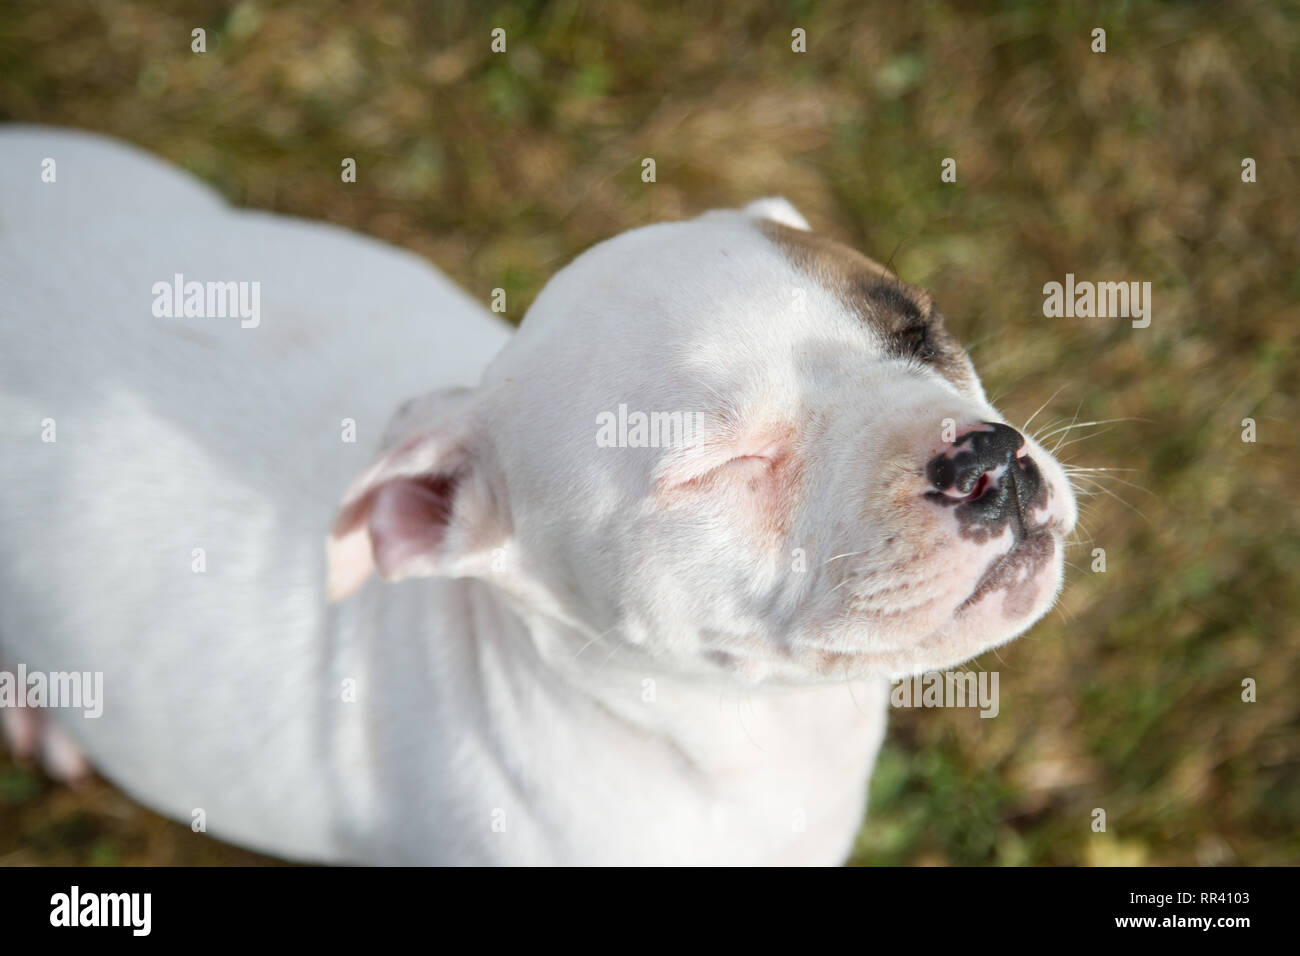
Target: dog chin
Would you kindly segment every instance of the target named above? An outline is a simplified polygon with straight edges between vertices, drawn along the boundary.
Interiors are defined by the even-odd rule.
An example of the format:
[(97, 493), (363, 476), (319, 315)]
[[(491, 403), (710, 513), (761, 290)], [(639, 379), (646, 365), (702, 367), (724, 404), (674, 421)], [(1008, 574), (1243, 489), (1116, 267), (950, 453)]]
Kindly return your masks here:
[(1058, 533), (1043, 529), (1022, 537), (1011, 549), (989, 559), (968, 593), (956, 596), (950, 610), (940, 622), (932, 618), (910, 622), (923, 637), (909, 639), (901, 632), (910, 629), (905, 625), (890, 635), (882, 648), (881, 634), (869, 625), (870, 634), (854, 633), (858, 628), (846, 628), (831, 649), (805, 656), (804, 663), (820, 677), (859, 678), (874, 676), (898, 677), (953, 667), (1017, 637), (1040, 619), (1054, 604), (1063, 583), (1063, 545)]
[(952, 667), (1015, 638), (1034, 624), (1051, 608), (1060, 592), (1063, 581), (1063, 546), (1060, 537), (1053, 532), (1042, 531), (1025, 536), (1009, 551), (989, 562), (970, 595), (955, 609), (949, 626), (937, 630), (917, 645), (911, 673)]

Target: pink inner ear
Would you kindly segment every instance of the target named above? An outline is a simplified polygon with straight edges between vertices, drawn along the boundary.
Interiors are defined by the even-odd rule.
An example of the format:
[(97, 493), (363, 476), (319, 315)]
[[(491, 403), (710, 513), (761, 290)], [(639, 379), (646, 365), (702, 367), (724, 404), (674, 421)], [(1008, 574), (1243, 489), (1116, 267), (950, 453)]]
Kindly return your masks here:
[(368, 525), (375, 564), (379, 574), (390, 581), (418, 574), (433, 574), (451, 515), (457, 480), (455, 476), (436, 474), (397, 479), (383, 484), (374, 492)]

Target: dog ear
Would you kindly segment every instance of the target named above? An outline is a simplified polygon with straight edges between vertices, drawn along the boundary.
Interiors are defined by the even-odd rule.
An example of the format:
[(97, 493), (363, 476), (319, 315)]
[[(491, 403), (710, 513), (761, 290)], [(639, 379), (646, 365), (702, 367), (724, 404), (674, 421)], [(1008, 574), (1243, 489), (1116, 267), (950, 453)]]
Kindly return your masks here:
[(475, 557), (503, 535), (495, 518), (502, 513), (495, 505), (483, 458), (483, 450), (475, 440), (472, 390), (458, 390), (430, 395), (403, 405), (386, 431), (380, 456), (346, 491), (327, 543), (329, 600), (338, 601), (358, 589), (374, 570), (390, 582), (410, 577), (467, 573)]
[(782, 197), (769, 197), (750, 202), (743, 210), (750, 218), (771, 220), (789, 227), (809, 232), (810, 227), (807, 221), (790, 202)]

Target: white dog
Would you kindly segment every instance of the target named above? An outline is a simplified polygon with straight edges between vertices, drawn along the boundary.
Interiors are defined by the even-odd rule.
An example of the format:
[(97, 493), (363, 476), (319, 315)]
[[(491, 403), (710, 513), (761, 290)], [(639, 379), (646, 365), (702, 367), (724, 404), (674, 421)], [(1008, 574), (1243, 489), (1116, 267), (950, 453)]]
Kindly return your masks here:
[(235, 843), (291, 858), (321, 861), (491, 863), (839, 863), (863, 819), (866, 783), (885, 726), (888, 677), (955, 665), (1026, 630), (1054, 601), (1076, 505), (1058, 463), (1001, 421), (928, 297), (853, 251), (816, 235), (782, 199), (635, 230), (591, 248), (549, 281), (515, 334), (417, 257), (331, 226), (231, 208), (193, 179), (131, 148), (85, 134), (13, 126), (0, 132), (0, 652), (8, 674), (103, 674), (102, 717), (67, 708), (2, 709), (14, 747), (43, 750), (56, 771), (76, 772), (81, 757), (143, 803)]

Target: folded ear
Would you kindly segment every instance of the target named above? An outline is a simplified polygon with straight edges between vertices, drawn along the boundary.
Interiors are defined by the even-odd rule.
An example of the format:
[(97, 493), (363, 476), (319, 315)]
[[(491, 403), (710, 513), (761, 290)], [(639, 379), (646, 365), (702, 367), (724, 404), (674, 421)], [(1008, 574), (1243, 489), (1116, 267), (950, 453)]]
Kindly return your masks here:
[(808, 231), (810, 227), (807, 221), (789, 201), (782, 197), (768, 197), (751, 202), (744, 208), (744, 212), (753, 219), (768, 219), (798, 230)]
[(329, 600), (340, 600), (358, 589), (374, 570), (387, 580), (467, 572), (471, 559), (504, 537), (481, 445), (474, 437), (473, 393), (469, 389), (438, 393), (406, 403), (388, 428), (379, 458), (347, 489), (327, 544)]

